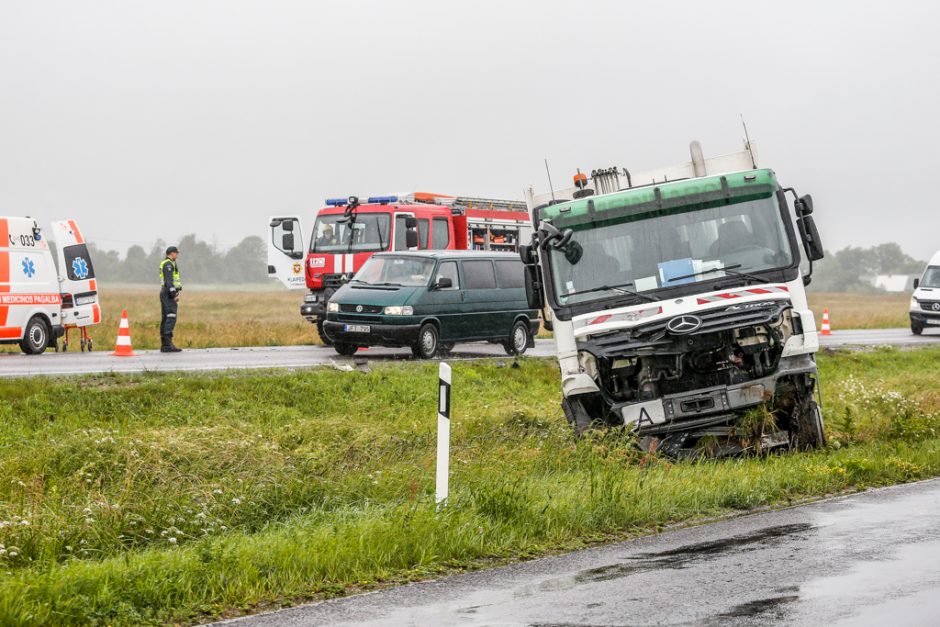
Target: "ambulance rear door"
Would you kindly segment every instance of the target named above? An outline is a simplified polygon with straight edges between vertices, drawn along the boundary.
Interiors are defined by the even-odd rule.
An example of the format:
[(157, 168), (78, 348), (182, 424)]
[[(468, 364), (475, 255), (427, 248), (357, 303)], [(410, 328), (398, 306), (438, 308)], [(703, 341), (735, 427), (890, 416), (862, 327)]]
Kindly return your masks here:
[(304, 258), (307, 249), (305, 244), (304, 233), (299, 216), (273, 216), (269, 219), (268, 254), (268, 277), (276, 279), (289, 289), (306, 289), (306, 279), (304, 271)]
[(57, 246), (57, 258), (59, 274), (60, 291), (62, 295), (62, 325), (82, 327), (96, 324), (101, 321), (101, 311), (96, 279), (92, 262), (85, 240), (74, 219), (52, 223), (52, 233)]

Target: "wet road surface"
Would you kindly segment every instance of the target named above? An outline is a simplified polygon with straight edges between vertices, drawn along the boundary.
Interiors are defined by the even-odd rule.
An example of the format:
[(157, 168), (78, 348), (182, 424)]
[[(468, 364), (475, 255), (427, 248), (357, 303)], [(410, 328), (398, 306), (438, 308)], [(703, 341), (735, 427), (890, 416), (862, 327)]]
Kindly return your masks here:
[[(29, 356), (16, 353), (0, 353), (0, 377), (47, 375), (69, 375), (113, 372), (124, 373), (138, 373), (152, 371), (204, 371), (234, 369), (295, 368), (330, 365), (350, 367), (358, 360), (400, 360), (412, 358), (410, 350), (375, 347), (357, 353), (354, 359), (339, 356), (332, 348), (320, 346), (289, 346), (204, 349), (187, 350), (178, 354), (162, 354), (155, 350), (136, 351), (137, 357), (115, 357), (110, 354), (111, 348), (90, 353), (71, 352), (57, 353), (50, 351), (38, 356)], [(819, 336), (822, 347), (842, 348), (851, 347), (940, 345), (940, 332), (932, 330), (921, 336), (914, 336), (909, 329), (885, 329), (881, 330), (852, 330), (836, 331), (830, 336)], [(458, 344), (450, 359), (466, 359), (507, 356), (501, 345), (482, 343)], [(537, 357), (551, 357), (555, 355), (554, 340), (540, 339), (525, 355)]]
[(468, 574), (226, 622), (233, 627), (333, 625), (509, 625), (554, 626), (647, 625), (933, 625), (940, 624), (940, 479), (849, 496), (787, 510), (759, 514), (492, 570)]

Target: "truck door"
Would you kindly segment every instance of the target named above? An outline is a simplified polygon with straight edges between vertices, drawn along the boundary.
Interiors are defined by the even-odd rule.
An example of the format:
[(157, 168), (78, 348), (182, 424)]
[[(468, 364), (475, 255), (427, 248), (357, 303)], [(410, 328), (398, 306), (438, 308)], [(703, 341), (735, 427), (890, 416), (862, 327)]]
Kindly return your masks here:
[(304, 257), (307, 250), (303, 229), (299, 217), (293, 216), (274, 216), (269, 219), (269, 225), (270, 231), (268, 239), (268, 277), (278, 279), (287, 289), (306, 289), (306, 282), (304, 268)]
[(59, 280), (59, 289), (62, 295), (62, 325), (82, 327), (100, 323), (101, 313), (94, 269), (86, 243), (74, 219), (51, 223), (53, 236), (57, 246), (57, 256)]

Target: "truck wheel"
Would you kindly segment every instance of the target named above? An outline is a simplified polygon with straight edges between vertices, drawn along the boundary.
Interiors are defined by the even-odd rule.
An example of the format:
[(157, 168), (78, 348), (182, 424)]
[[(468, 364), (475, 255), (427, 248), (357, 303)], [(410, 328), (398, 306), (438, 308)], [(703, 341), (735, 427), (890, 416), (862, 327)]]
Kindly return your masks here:
[(912, 333), (915, 335), (921, 335), (924, 329), (924, 326), (920, 324), (914, 323), (912, 321), (911, 327)]
[(333, 344), (334, 350), (339, 354), (343, 356), (350, 356), (354, 355), (358, 351), (358, 347), (352, 344), (347, 343), (343, 342), (337, 342)]
[(420, 329), (415, 343), (412, 347), (412, 352), (415, 357), (423, 359), (428, 359), (432, 358), (437, 354), (439, 347), (439, 337), (437, 329), (432, 323), (425, 323)]
[(330, 346), (333, 345), (333, 341), (326, 333), (324, 329), (323, 324), (324, 320), (322, 318), (318, 318), (316, 324), (317, 331), (322, 343), (326, 346)]
[(522, 355), (526, 351), (529, 340), (529, 330), (528, 325), (525, 321), (519, 320), (513, 326), (509, 338), (504, 345), (507, 354), (512, 355)]
[(791, 448), (798, 450), (810, 450), (825, 446), (825, 440), (824, 427), (821, 412), (815, 400), (810, 398), (796, 404), (795, 414), (792, 418), (790, 432)]
[(49, 344), (50, 339), (50, 335), (48, 327), (43, 319), (39, 316), (35, 316), (28, 321), (23, 338), (20, 342), (20, 348), (26, 354), (39, 354), (45, 351)]
[(573, 430), (576, 437), (579, 437), (591, 428), (594, 422), (593, 420), (581, 402), (577, 400), (570, 400), (566, 398), (562, 402), (562, 407), (566, 417)]

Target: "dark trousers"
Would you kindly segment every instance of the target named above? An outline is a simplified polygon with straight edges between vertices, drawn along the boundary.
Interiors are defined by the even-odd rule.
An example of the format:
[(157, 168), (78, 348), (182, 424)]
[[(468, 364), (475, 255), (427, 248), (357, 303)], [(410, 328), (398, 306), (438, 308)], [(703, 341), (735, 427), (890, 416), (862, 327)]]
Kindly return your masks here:
[(172, 339), (177, 319), (177, 315), (178, 305), (173, 296), (171, 296), (168, 290), (164, 288), (160, 290), (161, 312), (161, 321), (160, 334), (162, 339)]

